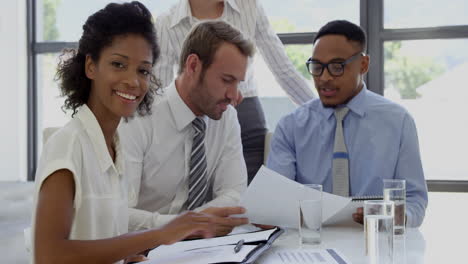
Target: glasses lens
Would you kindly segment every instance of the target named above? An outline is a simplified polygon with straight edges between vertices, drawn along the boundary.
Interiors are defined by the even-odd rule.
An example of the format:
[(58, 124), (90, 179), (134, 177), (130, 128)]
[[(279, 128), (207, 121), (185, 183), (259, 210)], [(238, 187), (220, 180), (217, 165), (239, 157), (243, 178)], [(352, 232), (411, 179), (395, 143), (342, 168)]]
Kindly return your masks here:
[(323, 69), (323, 66), (321, 64), (317, 63), (311, 63), (309, 67), (310, 67), (309, 70), (312, 75), (316, 76), (320, 75)]
[(339, 63), (331, 63), (328, 65), (328, 69), (331, 75), (338, 76), (342, 75), (344, 70), (343, 65)]

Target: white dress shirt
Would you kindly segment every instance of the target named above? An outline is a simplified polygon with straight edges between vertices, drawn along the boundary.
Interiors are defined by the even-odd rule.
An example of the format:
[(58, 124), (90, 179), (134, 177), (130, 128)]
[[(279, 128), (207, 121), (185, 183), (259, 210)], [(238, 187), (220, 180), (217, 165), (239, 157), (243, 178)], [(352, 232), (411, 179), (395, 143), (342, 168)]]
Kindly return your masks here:
[[(168, 88), (164, 97), (153, 105), (152, 115), (141, 117), (136, 117), (127, 123), (122, 122), (119, 128), (122, 140), (122, 144), (128, 160), (126, 166), (130, 181), (129, 201), (130, 211), (130, 230), (137, 230), (158, 227), (166, 223), (186, 209), (186, 203), (188, 196), (188, 180), (190, 159), (193, 136), (195, 131), (191, 123), (196, 117), (182, 99), (177, 91), (174, 82)], [(230, 105), (219, 120), (213, 120), (204, 116), (206, 126), (205, 143), (207, 164), (208, 202), (196, 210), (200, 210), (212, 206), (230, 206), (237, 205), (241, 194), (247, 186), (247, 175), (245, 162), (243, 157), (239, 125), (235, 109)]]
[[(258, 0), (226, 0), (223, 13), (219, 19), (224, 21), (236, 27), (249, 39), (256, 45), (263, 57), (266, 63), (280, 85), (295, 103), (301, 104), (313, 98), (314, 96), (307, 82), (295, 68), (285, 53), (283, 45), (271, 27), (262, 6), (258, 2)], [(169, 11), (158, 16), (156, 20), (156, 26), (158, 41), (161, 48), (161, 57), (159, 58), (155, 67), (155, 76), (160, 79), (164, 88), (174, 79), (174, 68), (178, 66), (179, 58), (184, 40), (189, 33), (193, 25), (199, 21), (192, 15), (191, 10), (188, 0), (181, 0), (178, 4), (172, 7)], [(257, 96), (257, 85), (254, 79), (254, 69), (251, 63), (247, 72), (245, 81), (238, 84), (243, 97), (252, 97)]]
[[(114, 237), (128, 232), (128, 203), (127, 194), (128, 188), (127, 183), (123, 176), (123, 160), (118, 133), (114, 139), (116, 158), (114, 163), (109, 153), (101, 127), (93, 114), (87, 105), (82, 105), (75, 117), (62, 128), (52, 135), (44, 146), (36, 174), (35, 201), (36, 206), (40, 187), (47, 177), (56, 171), (63, 169), (69, 170), (73, 175), (75, 187), (74, 206), (74, 214), (69, 240), (94, 240)], [(33, 217), (32, 233), (34, 237), (35, 221), (35, 211)]]

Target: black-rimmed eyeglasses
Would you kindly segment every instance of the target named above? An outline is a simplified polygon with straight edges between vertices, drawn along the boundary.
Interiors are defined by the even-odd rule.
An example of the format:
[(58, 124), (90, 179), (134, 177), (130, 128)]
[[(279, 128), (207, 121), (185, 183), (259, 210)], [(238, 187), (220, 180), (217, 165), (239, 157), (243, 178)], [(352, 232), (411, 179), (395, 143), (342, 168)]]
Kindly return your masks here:
[(346, 64), (348, 64), (353, 61), (357, 58), (361, 56), (365, 56), (365, 54), (361, 52), (358, 53), (353, 55), (349, 58), (344, 61), (340, 62), (321, 63), (321, 62), (314, 60), (311, 58), (307, 59), (306, 66), (310, 74), (315, 77), (318, 77), (322, 75), (325, 67), (326, 67), (330, 75), (334, 77), (339, 77), (343, 75), (344, 73), (344, 69)]

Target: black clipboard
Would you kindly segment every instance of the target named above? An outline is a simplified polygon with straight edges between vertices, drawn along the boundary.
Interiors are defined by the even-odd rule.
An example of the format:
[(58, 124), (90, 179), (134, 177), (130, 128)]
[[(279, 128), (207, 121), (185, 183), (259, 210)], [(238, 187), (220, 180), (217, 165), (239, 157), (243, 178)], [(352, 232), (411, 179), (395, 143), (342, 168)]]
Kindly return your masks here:
[[(272, 233), (268, 239), (268, 240), (245, 243), (245, 245), (257, 245), (246, 257), (242, 262), (221, 262), (224, 263), (234, 263), (251, 264), (258, 259), (259, 255), (260, 256), (271, 247), (272, 243), (282, 234), (284, 233), (284, 229), (283, 229), (279, 227), (274, 227), (278, 230), (276, 230)], [(260, 232), (258, 231), (253, 231), (256, 232)], [(265, 230), (261, 230), (259, 231), (263, 231)]]

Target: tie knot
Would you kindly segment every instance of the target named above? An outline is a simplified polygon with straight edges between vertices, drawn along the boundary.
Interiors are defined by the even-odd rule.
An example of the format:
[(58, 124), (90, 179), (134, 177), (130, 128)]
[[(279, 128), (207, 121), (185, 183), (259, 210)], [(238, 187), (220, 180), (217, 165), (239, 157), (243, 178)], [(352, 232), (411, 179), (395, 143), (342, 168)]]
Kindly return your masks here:
[(343, 107), (335, 109), (334, 115), (335, 115), (337, 122), (341, 122), (349, 111), (349, 108), (345, 107)]
[(206, 125), (202, 117), (196, 117), (192, 122), (192, 124), (194, 128), (197, 132), (197, 133), (201, 133), (204, 134), (206, 127)]

